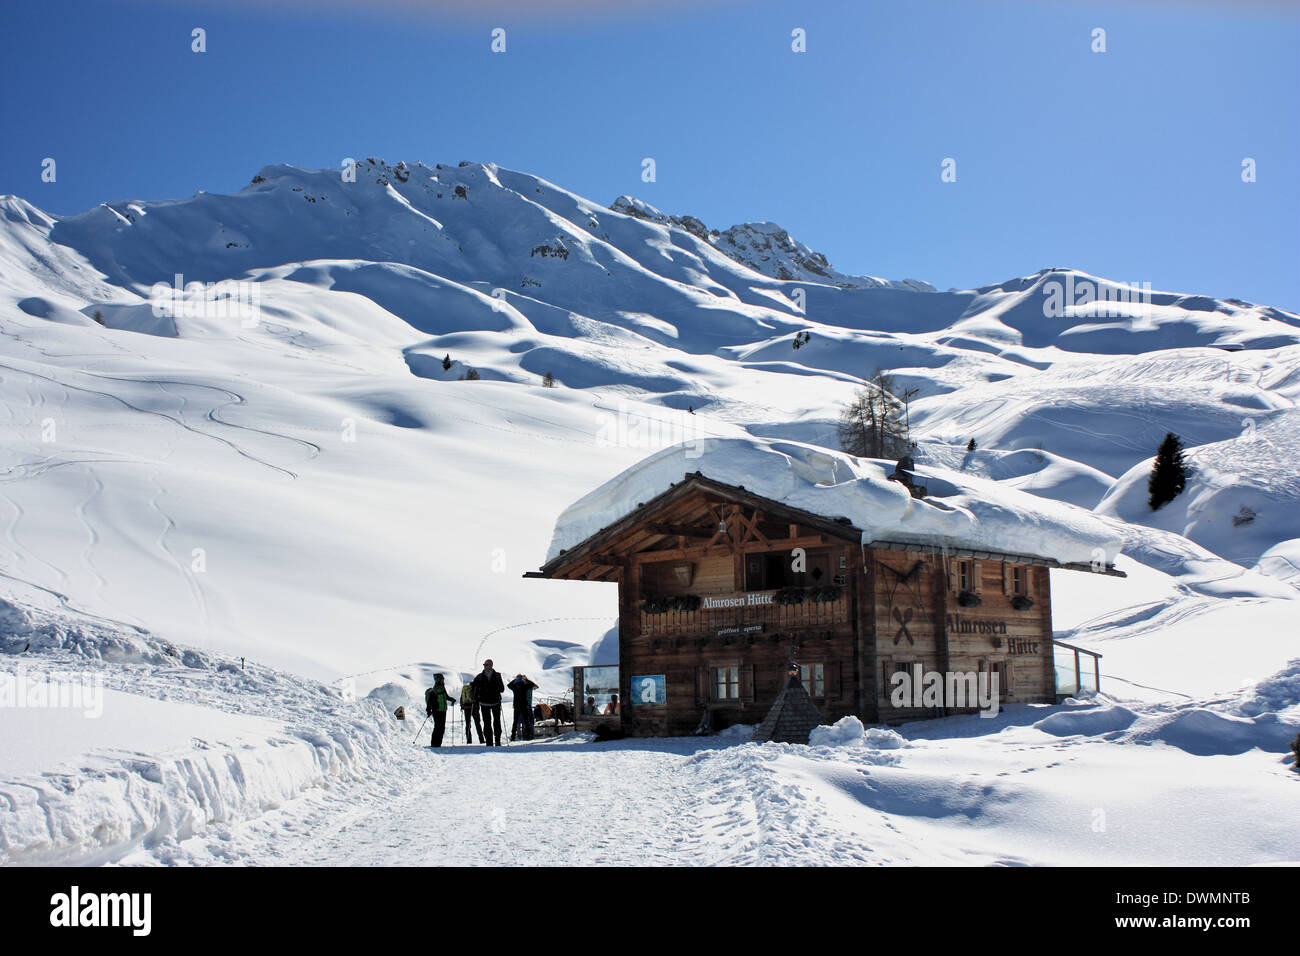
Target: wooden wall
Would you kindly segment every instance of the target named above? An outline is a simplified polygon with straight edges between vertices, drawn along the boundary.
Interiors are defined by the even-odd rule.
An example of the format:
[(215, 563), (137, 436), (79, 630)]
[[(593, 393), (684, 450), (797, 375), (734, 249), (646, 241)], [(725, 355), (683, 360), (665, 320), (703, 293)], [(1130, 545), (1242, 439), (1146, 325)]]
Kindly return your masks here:
[(941, 670), (946, 668), (944, 619), (945, 577), (932, 556), (906, 552), (868, 551), (868, 558), (874, 568), (871, 596), (876, 643), (875, 673), (876, 679), (875, 720), (892, 723), (935, 716), (931, 710), (911, 706), (895, 707), (891, 698), (890, 678), (896, 666), (910, 667), (919, 662), (925, 670)]
[[(1048, 569), (1019, 565), (1023, 595), (1033, 603), (1026, 610), (1013, 607), (1015, 566), (998, 561), (896, 552), (873, 552), (876, 574), (876, 626), (881, 636), (877, 650), (878, 720), (892, 723), (978, 709), (973, 705), (964, 708), (894, 707), (889, 679), (896, 665), (912, 666), (919, 662), (925, 671), (980, 672), (999, 668), (1001, 702), (1054, 702), (1055, 696)], [(964, 591), (978, 598), (979, 606), (962, 606), (959, 597)], [(966, 562), (964, 589), (961, 562)]]
[[(789, 647), (794, 646), (797, 663), (824, 665), (825, 695), (815, 700), (828, 723), (858, 712), (856, 650), (853, 617), (852, 573), (838, 569), (839, 556), (854, 562), (858, 548), (848, 545), (830, 549), (836, 572), (850, 575), (840, 603), (757, 607), (644, 616), (640, 612), (644, 580), (652, 582), (654, 594), (694, 594), (702, 597), (742, 594), (743, 568), (732, 554), (695, 559), (689, 585), (682, 585), (670, 568), (652, 567), (642, 574), (636, 566), (626, 568), (620, 583), (620, 678), (625, 728), (634, 735), (689, 735), (695, 731), (705, 710), (711, 711), (715, 730), (736, 723), (760, 723), (785, 683)], [(664, 674), (667, 700), (666, 706), (644, 706), (629, 698), (633, 677)], [(738, 667), (740, 699), (714, 700), (712, 674), (715, 667)], [(740, 633), (718, 635), (719, 629), (740, 628)], [(744, 632), (746, 625), (762, 626), (762, 631)]]
[[(644, 615), (641, 606), (645, 593), (711, 596), (743, 594), (743, 566), (736, 555), (722, 554), (693, 559), (689, 581), (681, 580), (666, 561), (657, 566), (630, 561), (619, 571), (621, 696), (625, 728), (633, 735), (690, 735), (707, 709), (714, 715), (714, 728), (761, 721), (784, 683), (788, 649), (792, 644), (799, 664), (824, 664), (827, 693), (817, 702), (827, 723), (853, 713), (868, 722), (898, 723), (956, 712), (952, 707), (893, 706), (890, 679), (895, 667), (920, 664), (924, 671), (979, 671), (1001, 666), (1003, 703), (1053, 701), (1055, 696), (1048, 569), (1022, 566), (1024, 594), (1033, 602), (1026, 610), (1013, 607), (1012, 569), (999, 561), (951, 558), (925, 553), (867, 550), (848, 544), (828, 548), (834, 569), (848, 578), (841, 603)], [(644, 706), (631, 699), (632, 678), (660, 674), (666, 678), (667, 705)], [(725, 666), (739, 667), (740, 698), (717, 701), (712, 692), (712, 669)], [(960, 606), (960, 561), (968, 561), (966, 589), (979, 598), (979, 607)], [(733, 625), (739, 633), (718, 634)], [(838, 568), (841, 554), (847, 570)]]

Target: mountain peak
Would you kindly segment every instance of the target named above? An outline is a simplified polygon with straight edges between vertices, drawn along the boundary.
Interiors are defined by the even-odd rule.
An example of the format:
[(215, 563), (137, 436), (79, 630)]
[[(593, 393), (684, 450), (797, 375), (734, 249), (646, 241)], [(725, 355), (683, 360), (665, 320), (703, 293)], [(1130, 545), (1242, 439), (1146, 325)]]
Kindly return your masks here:
[(892, 281), (871, 276), (842, 274), (833, 268), (825, 255), (794, 239), (778, 224), (768, 221), (748, 222), (734, 225), (725, 230), (710, 229), (696, 217), (667, 215), (651, 204), (625, 194), (617, 198), (610, 209), (640, 219), (682, 229), (696, 236), (733, 260), (762, 275), (784, 281), (806, 281), (846, 288), (892, 288), (916, 291), (935, 291), (932, 286), (919, 280)]

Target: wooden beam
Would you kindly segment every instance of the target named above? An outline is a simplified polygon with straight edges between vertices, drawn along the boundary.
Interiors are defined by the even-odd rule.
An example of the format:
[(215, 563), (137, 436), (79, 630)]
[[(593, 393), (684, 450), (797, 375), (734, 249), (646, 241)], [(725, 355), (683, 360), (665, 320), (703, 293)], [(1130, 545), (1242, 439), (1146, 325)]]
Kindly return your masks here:
[(656, 534), (667, 536), (673, 536), (689, 538), (709, 539), (714, 533), (711, 529), (663, 523), (651, 523), (646, 525), (647, 530)]
[[(767, 519), (770, 525), (796, 523), (798, 531), (820, 533), (828, 538), (858, 541), (861, 532), (846, 519), (818, 515), (755, 495), (741, 487), (714, 481), (696, 472), (685, 476), (685, 480), (674, 485), (633, 511), (546, 563), (541, 570), (543, 575), (579, 579), (592, 568), (586, 563), (590, 553), (614, 551), (625, 554), (646, 543), (646, 539), (665, 536), (649, 534), (640, 524), (644, 517), (653, 516), (662, 522), (680, 527), (698, 528), (698, 519), (706, 515), (710, 524), (726, 519), (727, 509), (752, 508), (777, 517)], [(714, 535), (709, 544), (724, 544), (728, 554), (738, 545), (734, 532), (731, 536)], [(769, 539), (769, 545), (776, 548), (782, 544)], [(680, 552), (691, 551), (678, 541)], [(813, 546), (822, 546), (823, 540), (817, 539)], [(803, 536), (791, 534), (790, 541)]]
[(755, 508), (749, 519), (745, 519), (742, 512), (740, 518), (744, 532), (740, 539), (740, 544), (743, 545), (752, 539), (757, 539), (768, 551), (772, 548), (758, 526), (761, 512)]
[(814, 548), (826, 546), (827, 542), (823, 535), (809, 535), (799, 538), (771, 540), (766, 543), (753, 542), (736, 548), (715, 546), (711, 548), (707, 546), (636, 552), (628, 556), (635, 565), (654, 562), (673, 560), (688, 560), (728, 554), (733, 552), (743, 554), (770, 551), (790, 550), (797, 547)]
[(730, 528), (727, 523), (726, 504), (718, 506), (716, 513), (711, 507), (709, 512), (717, 517), (717, 529), (706, 545), (706, 549), (714, 546), (719, 543), (721, 539), (727, 539), (728, 548), (734, 548), (734, 539), (730, 534)]

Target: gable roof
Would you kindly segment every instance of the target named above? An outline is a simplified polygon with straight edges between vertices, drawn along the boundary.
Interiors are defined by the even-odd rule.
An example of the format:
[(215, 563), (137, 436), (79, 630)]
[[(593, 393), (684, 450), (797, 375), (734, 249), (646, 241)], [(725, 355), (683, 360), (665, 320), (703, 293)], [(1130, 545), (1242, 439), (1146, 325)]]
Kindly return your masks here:
[[(764, 520), (784, 522), (799, 528), (801, 533), (850, 541), (869, 549), (929, 553), (1092, 572), (1124, 577), (1112, 564), (1093, 565), (1081, 562), (1063, 562), (1044, 556), (953, 545), (937, 537), (925, 537), (865, 540), (863, 531), (845, 516), (822, 515), (751, 492), (744, 487), (715, 480), (696, 470), (646, 502), (638, 502), (634, 508), (570, 548), (563, 548), (536, 572), (527, 572), (524, 577), (558, 578), (592, 580), (614, 580), (625, 559), (619, 553), (635, 552), (650, 558), (662, 547), (664, 561), (676, 556), (671, 541), (690, 536), (707, 537), (710, 532), (701, 524), (701, 503), (729, 504), (763, 514)], [(800, 539), (800, 543), (810, 547), (822, 542)], [(720, 513), (712, 513), (715, 525)]]
[[(633, 547), (650, 553), (656, 544), (685, 536), (703, 534), (704, 526), (658, 523), (653, 519), (676, 516), (699, 521), (700, 504), (728, 504), (760, 512), (769, 520), (778, 520), (817, 533), (857, 543), (863, 533), (846, 518), (820, 515), (755, 494), (742, 486), (716, 481), (697, 471), (687, 475), (648, 501), (637, 503), (636, 508), (571, 548), (563, 549), (529, 577), (602, 579), (612, 574), (586, 574), (589, 565), (601, 559), (612, 549)], [(602, 567), (617, 571), (617, 562)]]
[(910, 550), (1009, 556), (1051, 566), (1109, 571), (1125, 540), (1122, 523), (1084, 508), (1030, 494), (1007, 483), (919, 459), (915, 477), (928, 491), (917, 499), (901, 482), (890, 480), (896, 463), (858, 457), (803, 442), (749, 437), (707, 438), (664, 447), (624, 470), (566, 508), (557, 520), (546, 562), (576, 549), (675, 489), (684, 473), (727, 487), (729, 495), (756, 495), (768, 510), (783, 507), (826, 522), (843, 515), (848, 526), (860, 530), (864, 547), (906, 546)]

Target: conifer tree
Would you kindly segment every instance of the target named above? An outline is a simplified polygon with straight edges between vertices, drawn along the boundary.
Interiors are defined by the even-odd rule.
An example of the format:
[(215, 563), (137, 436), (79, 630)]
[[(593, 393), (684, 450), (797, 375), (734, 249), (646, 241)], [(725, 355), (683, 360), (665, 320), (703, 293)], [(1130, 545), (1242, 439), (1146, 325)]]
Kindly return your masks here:
[(1179, 438), (1172, 433), (1167, 433), (1158, 450), (1148, 482), (1149, 506), (1154, 512), (1170, 501), (1184, 490), (1186, 483), (1186, 470), (1183, 455), (1183, 447)]

